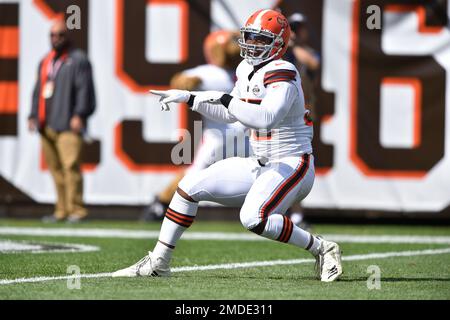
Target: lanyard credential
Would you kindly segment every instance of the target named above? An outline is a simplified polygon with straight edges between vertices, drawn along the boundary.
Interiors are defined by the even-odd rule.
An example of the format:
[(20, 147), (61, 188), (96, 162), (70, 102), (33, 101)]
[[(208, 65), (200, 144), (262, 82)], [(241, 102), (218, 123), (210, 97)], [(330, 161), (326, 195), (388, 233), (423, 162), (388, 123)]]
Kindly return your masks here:
[(46, 99), (52, 98), (54, 91), (54, 81), (59, 70), (63, 63), (67, 59), (68, 55), (66, 51), (52, 64), (53, 60), (56, 55), (56, 51), (51, 51), (48, 55), (44, 60), (42, 65), (40, 77), (41, 89), (39, 100), (38, 113), (38, 117), (40, 126), (41, 128), (45, 124), (46, 112), (45, 103), (46, 105)]

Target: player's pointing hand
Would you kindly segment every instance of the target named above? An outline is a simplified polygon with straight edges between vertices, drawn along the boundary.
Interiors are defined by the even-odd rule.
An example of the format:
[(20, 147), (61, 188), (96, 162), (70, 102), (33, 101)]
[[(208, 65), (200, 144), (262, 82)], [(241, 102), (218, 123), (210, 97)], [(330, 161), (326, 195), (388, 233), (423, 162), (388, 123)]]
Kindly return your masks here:
[(159, 101), (163, 110), (170, 110), (170, 109), (168, 105), (170, 103), (184, 103), (188, 102), (189, 98), (190, 98), (191, 94), (189, 91), (183, 90), (172, 89), (170, 90), (150, 90), (149, 92), (160, 97)]

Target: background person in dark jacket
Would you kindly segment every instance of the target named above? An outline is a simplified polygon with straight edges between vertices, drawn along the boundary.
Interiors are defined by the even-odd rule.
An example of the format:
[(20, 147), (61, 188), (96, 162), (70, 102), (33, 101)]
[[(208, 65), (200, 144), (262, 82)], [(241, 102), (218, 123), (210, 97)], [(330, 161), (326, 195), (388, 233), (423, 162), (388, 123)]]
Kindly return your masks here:
[(83, 51), (71, 47), (66, 26), (64, 20), (58, 20), (52, 25), (50, 34), (52, 50), (39, 64), (37, 80), (33, 94), (31, 111), (28, 122), (30, 131), (38, 130), (41, 135), (45, 159), (54, 180), (57, 193), (57, 200), (53, 216), (45, 217), (45, 221), (59, 221), (66, 219), (71, 222), (77, 222), (88, 214), (83, 202), (83, 184), (80, 166), (83, 144), (82, 134), (85, 130), (87, 118), (95, 111), (95, 96), (92, 75), (91, 65)]

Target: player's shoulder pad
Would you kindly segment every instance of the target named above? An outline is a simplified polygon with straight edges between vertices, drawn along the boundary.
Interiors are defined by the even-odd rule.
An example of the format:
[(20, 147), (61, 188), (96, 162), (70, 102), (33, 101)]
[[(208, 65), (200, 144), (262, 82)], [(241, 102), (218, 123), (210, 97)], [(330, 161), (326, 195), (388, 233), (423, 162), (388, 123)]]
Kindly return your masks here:
[(272, 83), (282, 81), (295, 81), (297, 76), (298, 72), (295, 66), (291, 63), (287, 61), (281, 60), (274, 60), (267, 64), (264, 68), (264, 87)]

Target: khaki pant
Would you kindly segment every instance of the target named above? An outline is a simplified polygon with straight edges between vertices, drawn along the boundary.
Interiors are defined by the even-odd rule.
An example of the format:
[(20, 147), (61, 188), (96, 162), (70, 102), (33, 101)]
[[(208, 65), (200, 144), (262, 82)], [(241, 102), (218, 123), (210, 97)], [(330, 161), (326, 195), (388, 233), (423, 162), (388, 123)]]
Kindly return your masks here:
[(84, 206), (82, 198), (83, 190), (83, 183), (81, 171), (81, 160), (83, 141), (81, 136), (70, 131), (61, 132), (59, 133), (46, 126), (41, 136), (44, 156), (54, 181), (57, 194), (57, 200), (54, 214), (56, 218), (61, 219), (70, 216), (82, 218), (87, 215), (87, 211)]

